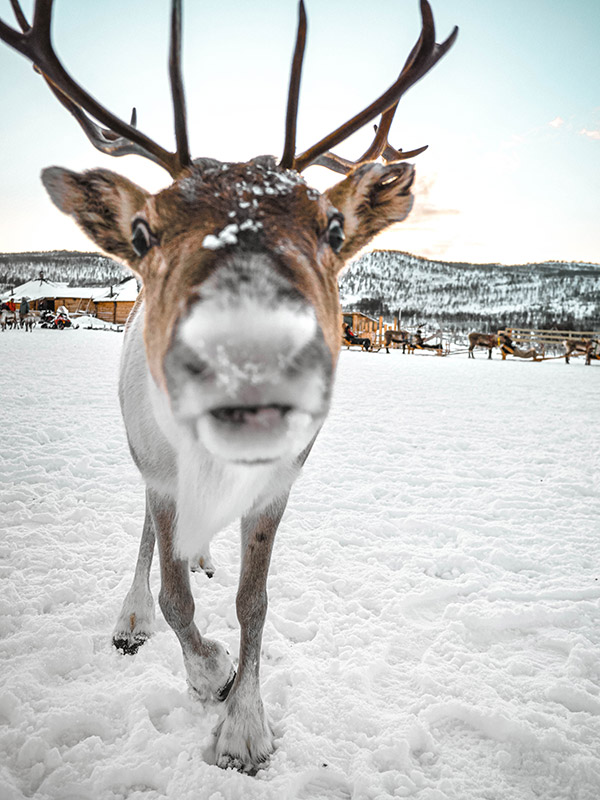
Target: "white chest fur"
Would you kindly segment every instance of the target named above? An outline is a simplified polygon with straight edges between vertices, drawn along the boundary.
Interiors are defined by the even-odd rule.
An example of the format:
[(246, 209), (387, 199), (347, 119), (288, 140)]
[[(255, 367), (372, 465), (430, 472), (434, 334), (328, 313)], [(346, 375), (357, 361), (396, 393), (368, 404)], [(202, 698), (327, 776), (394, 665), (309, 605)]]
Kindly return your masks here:
[(148, 386), (154, 418), (161, 432), (170, 443), (176, 457), (176, 471), (175, 490), (169, 488), (168, 492), (177, 503), (177, 517), (174, 547), (178, 557), (192, 560), (205, 551), (208, 544), (217, 532), (252, 509), (260, 510), (290, 488), (300, 469), (293, 458), (266, 464), (235, 464), (218, 459), (206, 449), (188, 427), (177, 422), (172, 415), (167, 397), (148, 376)]
[(177, 520), (175, 542), (176, 553), (182, 558), (193, 559), (205, 550), (206, 546), (218, 531), (252, 509), (260, 510), (288, 489), (300, 470), (293, 462), (261, 465), (240, 465), (220, 462), (210, 457), (203, 457), (195, 444), (188, 441), (180, 450), (178, 456), (178, 477)]

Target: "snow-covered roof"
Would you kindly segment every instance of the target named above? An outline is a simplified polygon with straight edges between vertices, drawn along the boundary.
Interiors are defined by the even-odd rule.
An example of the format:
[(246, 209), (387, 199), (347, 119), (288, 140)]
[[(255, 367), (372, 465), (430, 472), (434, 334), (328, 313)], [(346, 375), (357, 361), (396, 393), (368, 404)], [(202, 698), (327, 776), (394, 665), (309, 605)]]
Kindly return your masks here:
[(87, 299), (92, 299), (98, 287), (75, 287), (66, 285), (62, 287), (61, 292), (57, 293), (55, 297), (63, 297)]
[(378, 323), (379, 320), (361, 311), (356, 310), (351, 307), (344, 306), (342, 309), (342, 314), (344, 315), (357, 314), (376, 323)]
[(96, 289), (92, 299), (96, 302), (118, 301), (123, 302), (132, 302), (136, 300), (138, 292), (137, 280), (132, 277), (120, 283), (107, 288)]
[(64, 291), (67, 287), (67, 283), (60, 283), (38, 278), (39, 279), (30, 280), (12, 289), (5, 292), (0, 295), (0, 300), (7, 300), (11, 297), (19, 301), (24, 297), (33, 300), (48, 297), (54, 297), (65, 296)]
[(0, 295), (0, 300), (5, 301), (12, 297), (18, 302), (26, 296), (30, 301), (45, 298), (63, 298), (61, 297), (100, 300), (136, 301), (138, 292), (136, 279), (132, 278), (111, 287), (78, 287), (70, 286), (66, 283), (58, 282), (38, 278), (26, 282)]

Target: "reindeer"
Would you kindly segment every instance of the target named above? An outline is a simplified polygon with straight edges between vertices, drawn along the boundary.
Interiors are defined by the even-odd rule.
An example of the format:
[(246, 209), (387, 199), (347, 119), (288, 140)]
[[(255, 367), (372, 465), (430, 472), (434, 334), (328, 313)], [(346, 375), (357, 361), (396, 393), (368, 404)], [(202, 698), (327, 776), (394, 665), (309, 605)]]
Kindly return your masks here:
[[(1, 22), (0, 38), (31, 60), (98, 149), (115, 156), (137, 152), (166, 168), (174, 182), (155, 196), (114, 172), (102, 168), (79, 173), (55, 166), (44, 170), (41, 178), (55, 205), (74, 220), (98, 246), (127, 265), (144, 283), (127, 325), (121, 361), (119, 398), (131, 453), (146, 483), (146, 512), (135, 574), (112, 636), (116, 648), (133, 653), (152, 634), (155, 608), (148, 581), (156, 541), (161, 571), (160, 610), (180, 641), (189, 685), (198, 698), (224, 702), (214, 741), (217, 765), (255, 773), (273, 751), (273, 733), (261, 700), (259, 681), (261, 641), (267, 608), (266, 581), (274, 538), (292, 486), (327, 415), (340, 346), (337, 274), (347, 262), (381, 230), (406, 218), (412, 206), (413, 167), (402, 160), (424, 149), (404, 153), (388, 145), (387, 136), (399, 98), (449, 50), (458, 32), (437, 45), (430, 5), (421, 0), (422, 32), (394, 84), (362, 112), (304, 152), (296, 154), (295, 131), (306, 18), (302, 1), (291, 75), (282, 159), (261, 156), (244, 163), (223, 163), (210, 158), (190, 158), (180, 64), (181, 1), (172, 0), (170, 68), (177, 152), (169, 151), (105, 109), (65, 72), (53, 50), (50, 35), (52, 0), (36, 0), (32, 29), (14, 0), (23, 34)], [(205, 557), (212, 535), (236, 518), (241, 518), (241, 570), (235, 606), (242, 634), (237, 672), (224, 646), (201, 635), (195, 624), (189, 571)], [(372, 145), (355, 163), (337, 155), (331, 150), (379, 114), (383, 116)], [(327, 167), (346, 177), (321, 194), (308, 186), (300, 173), (312, 163)]]
[(585, 361), (586, 365), (590, 365), (596, 347), (598, 343), (596, 340), (590, 338), (578, 339), (571, 339), (569, 338), (564, 340), (565, 352), (565, 363), (569, 364), (571, 355), (585, 355), (586, 359)]
[(29, 311), (21, 320), (21, 327), (27, 331), (32, 332), (37, 323), (37, 315)]
[(7, 327), (9, 328), (16, 328), (17, 324), (17, 319), (16, 312), (10, 311), (8, 308), (0, 310), (0, 330), (5, 331)]
[(402, 352), (405, 353), (407, 346), (410, 346), (411, 340), (409, 332), (405, 330), (386, 330), (384, 336), (384, 344), (386, 351), (389, 355), (389, 348), (390, 344), (395, 343), (402, 345)]
[(470, 358), (474, 358), (474, 353), (473, 351), (475, 347), (482, 347), (488, 349), (488, 359), (492, 359), (492, 349), (497, 346), (498, 338), (496, 334), (486, 334), (473, 332), (468, 335), (469, 342), (468, 357)]

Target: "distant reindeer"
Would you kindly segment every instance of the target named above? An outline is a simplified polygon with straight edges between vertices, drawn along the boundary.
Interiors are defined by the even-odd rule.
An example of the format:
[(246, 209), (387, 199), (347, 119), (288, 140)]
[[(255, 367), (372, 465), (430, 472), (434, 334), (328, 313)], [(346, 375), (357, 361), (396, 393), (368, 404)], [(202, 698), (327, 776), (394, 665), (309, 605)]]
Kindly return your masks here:
[(474, 358), (474, 348), (477, 347), (488, 348), (488, 359), (492, 359), (492, 349), (498, 345), (498, 338), (496, 334), (488, 334), (473, 332), (468, 335), (469, 342), (468, 357), (470, 358)]
[(411, 342), (411, 338), (409, 332), (405, 330), (386, 330), (384, 336), (384, 345), (386, 349), (386, 353), (389, 353), (389, 348), (392, 343), (401, 344), (402, 346), (402, 352), (405, 353), (407, 346), (409, 346)]
[[(153, 631), (154, 607), (148, 579), (156, 539), (161, 569), (160, 608), (180, 641), (190, 687), (200, 697), (225, 701), (216, 736), (216, 764), (255, 773), (273, 751), (273, 734), (262, 704), (259, 683), (261, 640), (267, 608), (267, 576), (274, 538), (292, 486), (327, 415), (340, 343), (337, 275), (344, 265), (379, 232), (409, 215), (415, 168), (398, 160), (421, 151), (403, 153), (389, 146), (387, 137), (398, 99), (445, 54), (456, 38), (456, 29), (444, 43), (436, 45), (431, 6), (421, 0), (422, 32), (396, 82), (365, 110), (300, 155), (295, 154), (296, 115), (307, 18), (302, 3), (289, 92), (285, 144), (281, 161), (263, 155), (244, 163), (222, 163), (211, 158), (190, 159), (180, 66), (181, 3), (173, 0), (170, 66), (177, 150), (171, 153), (103, 108), (64, 71), (52, 48), (50, 34), (51, 0), (37, 0), (31, 30), (16, 0), (12, 0), (23, 34), (0, 22), (0, 38), (31, 60), (98, 149), (109, 154), (139, 153), (166, 168), (174, 183), (154, 196), (125, 178), (103, 168), (79, 173), (56, 167), (45, 169), (42, 180), (56, 206), (71, 216), (98, 246), (133, 269), (144, 285), (127, 325), (121, 365), (120, 398), (131, 454), (146, 483), (146, 512), (136, 572), (113, 635), (116, 647), (133, 653)], [(241, 516), (242, 560), (236, 607), (242, 633), (237, 674), (224, 646), (201, 635), (195, 624), (189, 571), (207, 555), (208, 543), (217, 531)], [(384, 115), (372, 145), (355, 163), (335, 155), (331, 149), (380, 114)], [(300, 173), (312, 163), (324, 166), (347, 176), (322, 194), (307, 186)], [(88, 114), (110, 129), (98, 127)]]
[(565, 351), (565, 362), (569, 364), (571, 355), (585, 355), (586, 359), (585, 361), (586, 365), (590, 365), (595, 349), (599, 342), (591, 338), (575, 339), (568, 338), (564, 341)]
[(37, 316), (29, 311), (21, 320), (20, 323), (22, 328), (23, 328), (27, 331), (32, 332), (37, 323)]
[(17, 317), (16, 313), (7, 309), (2, 309), (0, 312), (0, 327), (2, 331), (5, 331), (7, 327), (12, 328), (16, 327), (17, 323)]

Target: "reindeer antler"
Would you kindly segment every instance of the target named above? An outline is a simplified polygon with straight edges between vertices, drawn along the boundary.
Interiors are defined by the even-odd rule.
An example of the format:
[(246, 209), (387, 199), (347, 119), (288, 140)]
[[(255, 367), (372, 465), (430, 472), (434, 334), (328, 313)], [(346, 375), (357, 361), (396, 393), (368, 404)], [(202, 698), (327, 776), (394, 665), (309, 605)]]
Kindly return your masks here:
[[(452, 46), (458, 34), (458, 27), (454, 28), (449, 37), (441, 44), (436, 43), (433, 15), (428, 0), (420, 0), (422, 27), (420, 36), (394, 84), (365, 109), (300, 155), (294, 156), (296, 120), (289, 110), (297, 111), (300, 76), (306, 28), (306, 22), (302, 0), (300, 0), (300, 8), (298, 34), (291, 75), (286, 126), (286, 144), (280, 165), (285, 168), (293, 168), (300, 172), (309, 166), (317, 164), (344, 174), (358, 164), (383, 156), (387, 161), (411, 157), (423, 151), (425, 147), (408, 152), (397, 150), (389, 145), (387, 137), (398, 103), (402, 95), (434, 66)], [(350, 161), (335, 154), (331, 150), (370, 121), (379, 114), (383, 114), (371, 147), (356, 161)]]
[[(103, 153), (114, 156), (136, 154), (151, 160), (167, 170), (174, 178), (192, 165), (188, 142), (183, 84), (181, 72), (181, 0), (172, 0), (169, 70), (174, 113), (176, 152), (167, 151), (136, 128), (135, 107), (129, 124), (118, 118), (81, 87), (65, 70), (53, 49), (50, 32), (53, 0), (36, 0), (32, 26), (28, 22), (18, 0), (10, 0), (21, 33), (0, 21), (0, 38), (31, 61), (37, 71), (41, 73), (57, 98), (75, 118), (93, 145)], [(301, 172), (310, 165), (317, 164), (346, 175), (357, 164), (383, 157), (387, 161), (409, 158), (423, 151), (427, 146), (406, 152), (393, 148), (388, 141), (388, 134), (400, 97), (433, 67), (452, 46), (458, 33), (457, 27), (441, 45), (436, 43), (433, 16), (428, 0), (420, 0), (422, 20), (421, 34), (394, 84), (364, 110), (300, 155), (295, 155), (296, 128), (300, 82), (307, 27), (303, 0), (300, 0), (298, 29), (289, 88), (284, 152), (279, 165)], [(358, 160), (351, 161), (335, 154), (330, 150), (380, 114), (381, 119), (372, 144)], [(94, 119), (108, 127), (102, 128)]]
[[(75, 118), (93, 145), (103, 153), (114, 156), (136, 154), (149, 159), (166, 169), (174, 178), (192, 164), (188, 146), (184, 95), (181, 73), (181, 0), (173, 0), (172, 6), (169, 69), (173, 102), (177, 150), (173, 153), (166, 150), (135, 128), (137, 112), (133, 109), (130, 125), (114, 115), (81, 87), (65, 70), (53, 49), (50, 30), (53, 0), (36, 0), (33, 17), (33, 25), (29, 24), (17, 0), (11, 0), (12, 7), (22, 32), (20, 33), (0, 20), (0, 38), (31, 61), (35, 69), (41, 73), (57, 98)], [(108, 127), (103, 129), (93, 121), (90, 116)]]

